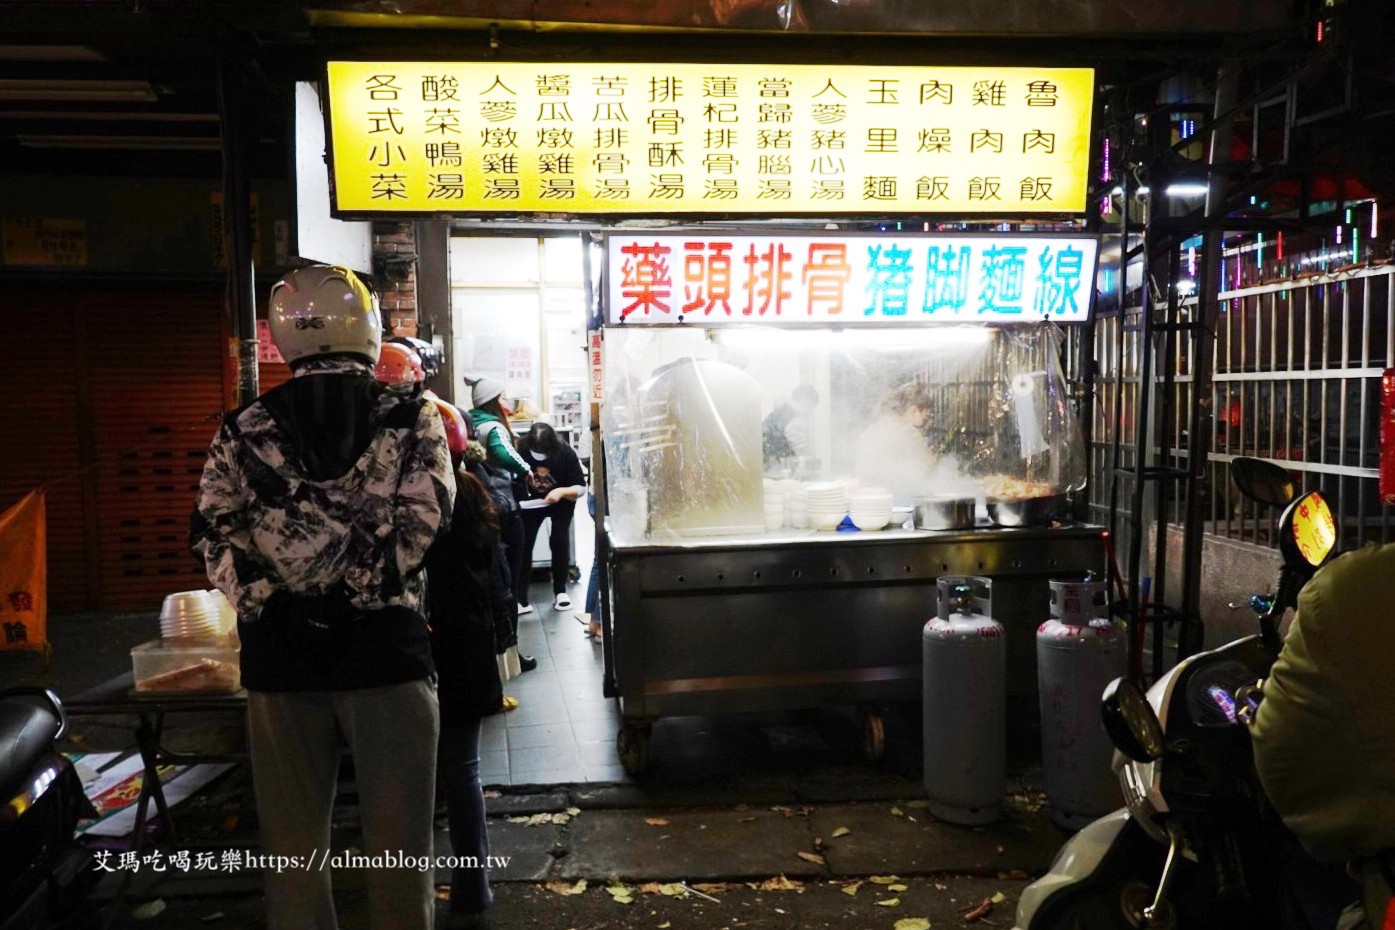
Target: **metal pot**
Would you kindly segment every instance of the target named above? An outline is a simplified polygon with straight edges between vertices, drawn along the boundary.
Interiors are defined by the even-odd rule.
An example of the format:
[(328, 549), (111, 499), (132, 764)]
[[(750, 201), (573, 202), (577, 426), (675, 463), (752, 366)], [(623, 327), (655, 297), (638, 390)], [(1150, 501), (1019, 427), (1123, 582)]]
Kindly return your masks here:
[(1064, 493), (1040, 497), (1016, 499), (988, 499), (987, 504), (987, 512), (989, 520), (996, 525), (1007, 527), (1019, 527), (1043, 525), (1049, 523), (1062, 512), (1066, 501)]
[(935, 530), (952, 530), (973, 528), (975, 521), (975, 498), (950, 495), (937, 495), (915, 499), (914, 524), (918, 529)]

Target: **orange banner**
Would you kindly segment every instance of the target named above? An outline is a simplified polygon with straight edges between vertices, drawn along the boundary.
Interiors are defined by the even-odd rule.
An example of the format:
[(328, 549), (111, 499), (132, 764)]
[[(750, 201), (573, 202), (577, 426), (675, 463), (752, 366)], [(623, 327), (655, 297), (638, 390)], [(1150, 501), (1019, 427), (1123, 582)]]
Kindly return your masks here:
[(41, 489), (30, 493), (0, 516), (0, 649), (46, 649), (46, 535), (45, 494)]

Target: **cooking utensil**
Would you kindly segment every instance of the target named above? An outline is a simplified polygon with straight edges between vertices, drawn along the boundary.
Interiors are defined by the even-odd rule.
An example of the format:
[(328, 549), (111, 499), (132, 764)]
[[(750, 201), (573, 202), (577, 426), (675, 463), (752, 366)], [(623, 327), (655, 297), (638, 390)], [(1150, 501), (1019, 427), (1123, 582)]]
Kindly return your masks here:
[(1049, 523), (1063, 511), (1066, 500), (1064, 493), (1046, 496), (1017, 499), (988, 499), (987, 510), (989, 520), (998, 526), (1011, 527), (1036, 526)]
[(976, 498), (951, 495), (935, 495), (915, 499), (914, 524), (917, 529), (938, 530), (952, 530), (972, 528), (975, 522)]

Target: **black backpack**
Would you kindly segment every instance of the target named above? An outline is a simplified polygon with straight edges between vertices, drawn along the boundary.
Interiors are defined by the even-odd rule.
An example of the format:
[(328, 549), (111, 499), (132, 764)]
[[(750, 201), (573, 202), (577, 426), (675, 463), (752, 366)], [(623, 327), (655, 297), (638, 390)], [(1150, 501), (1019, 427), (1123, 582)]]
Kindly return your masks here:
[(520, 510), (514, 491), (513, 480), (508, 474), (485, 463), (481, 462), (470, 466), (470, 472), (484, 484), (496, 508), (504, 515)]

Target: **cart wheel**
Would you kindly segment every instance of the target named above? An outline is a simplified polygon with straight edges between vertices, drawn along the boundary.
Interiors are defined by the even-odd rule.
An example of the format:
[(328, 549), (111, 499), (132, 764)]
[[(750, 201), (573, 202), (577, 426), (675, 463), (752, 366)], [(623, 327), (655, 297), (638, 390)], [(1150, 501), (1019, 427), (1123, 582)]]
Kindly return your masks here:
[(885, 737), (884, 724), (881, 714), (875, 710), (868, 709), (863, 711), (862, 730), (862, 750), (865, 759), (870, 762), (878, 762), (882, 760), (885, 754)]
[(636, 776), (642, 773), (649, 765), (649, 744), (652, 725), (647, 722), (635, 722), (627, 721), (622, 723), (617, 738), (617, 752), (622, 766), (629, 775)]

